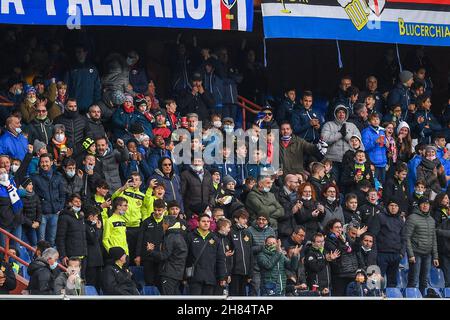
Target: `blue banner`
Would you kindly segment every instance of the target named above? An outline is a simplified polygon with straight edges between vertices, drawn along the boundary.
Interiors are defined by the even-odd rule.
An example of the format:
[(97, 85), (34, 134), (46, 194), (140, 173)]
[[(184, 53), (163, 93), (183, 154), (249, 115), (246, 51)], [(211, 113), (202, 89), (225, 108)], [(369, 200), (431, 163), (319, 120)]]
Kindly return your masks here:
[(190, 28), (205, 29), (228, 30), (251, 31), (253, 24), (253, 0), (248, 0), (0, 0), (0, 23), (9, 24), (65, 25), (71, 29), (83, 26), (95, 25), (157, 27)]
[(265, 38), (297, 38), (320, 39), (347, 40), (388, 43), (441, 46), (450, 46), (450, 0), (307, 0), (296, 0), (292, 1), (282, 0), (263, 0), (262, 7)]

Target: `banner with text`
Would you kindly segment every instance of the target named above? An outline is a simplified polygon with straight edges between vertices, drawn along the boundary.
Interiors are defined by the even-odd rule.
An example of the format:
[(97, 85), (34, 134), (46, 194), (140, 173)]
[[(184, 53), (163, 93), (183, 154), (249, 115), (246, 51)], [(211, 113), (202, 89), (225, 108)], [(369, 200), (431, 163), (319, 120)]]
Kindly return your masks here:
[(251, 31), (253, 23), (253, 0), (0, 0), (0, 23), (7, 24), (66, 25), (70, 28), (86, 25), (135, 26), (186, 28), (229, 30)]
[(262, 7), (265, 38), (299, 38), (348, 40), (374, 42), (442, 46), (450, 46), (450, 0), (262, 0)]

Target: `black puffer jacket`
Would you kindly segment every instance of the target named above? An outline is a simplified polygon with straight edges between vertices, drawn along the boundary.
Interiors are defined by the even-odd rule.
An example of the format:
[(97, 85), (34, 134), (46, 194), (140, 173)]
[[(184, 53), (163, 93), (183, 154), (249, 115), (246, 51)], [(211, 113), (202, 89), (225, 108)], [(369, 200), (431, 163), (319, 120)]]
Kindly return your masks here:
[(306, 235), (305, 240), (311, 240), (314, 234), (321, 230), (320, 224), (326, 214), (320, 214), (314, 218), (311, 213), (317, 208), (318, 202), (311, 200), (302, 200), (303, 206), (299, 213), (295, 215), (296, 223), (302, 225), (306, 228)]
[(0, 295), (3, 294), (9, 294), (9, 291), (11, 291), (15, 289), (17, 283), (15, 274), (10, 264), (6, 262), (2, 261), (0, 263), (0, 268), (3, 272), (6, 279), (5, 283), (0, 288)]
[(125, 146), (124, 148), (119, 148), (112, 150), (107, 151), (106, 155), (101, 156), (97, 156), (100, 165), (106, 181), (110, 187), (110, 190), (115, 190), (119, 189), (122, 185), (119, 170), (119, 164), (128, 160), (129, 156), (128, 150)]
[(150, 255), (151, 257), (160, 263), (160, 276), (170, 278), (177, 280), (183, 280), (184, 273), (188, 250), (186, 243), (183, 236), (180, 223), (176, 223), (175, 225), (167, 230), (162, 245), (162, 251), (152, 251)]
[(83, 213), (80, 211), (77, 215), (72, 208), (66, 208), (59, 217), (58, 222), (56, 238), (56, 244), (60, 257), (83, 256), (87, 256), (86, 227)]
[(342, 255), (331, 263), (331, 267), (332, 275), (334, 276), (346, 278), (354, 278), (356, 270), (363, 267), (362, 261), (358, 255), (358, 248), (357, 243), (350, 240), (345, 241), (341, 238), (337, 238), (334, 234), (330, 233), (326, 238), (325, 243), (325, 251), (328, 253), (333, 252), (338, 249)]
[(81, 149), (81, 145), (86, 136), (87, 124), (86, 118), (77, 112), (73, 112), (67, 111), (54, 119), (54, 125), (61, 124), (65, 126), (65, 134), (67, 138), (67, 142), (73, 146), (74, 150), (74, 154), (77, 154)]
[[(439, 256), (443, 256), (450, 257), (450, 218), (445, 218), (447, 219), (442, 219), (440, 223), (437, 223), (436, 232), (437, 236), (438, 250)], [(438, 221), (436, 218), (434, 220)]]
[(377, 251), (383, 253), (395, 253), (405, 255), (406, 248), (406, 244), (405, 240), (402, 236), (404, 229), (405, 224), (403, 220), (400, 216), (400, 214), (393, 215), (387, 212), (383, 212), (372, 219), (368, 227), (368, 231), (372, 233), (376, 237), (377, 247)]
[(46, 261), (42, 260), (42, 258), (38, 258), (30, 263), (28, 269), (28, 273), (30, 277), (28, 288), (31, 295), (54, 295), (54, 282), (57, 276), (58, 271), (54, 270), (52, 271)]
[(233, 267), (233, 260), (234, 256), (226, 256), (226, 252), (233, 249), (231, 244), (230, 239), (227, 234), (226, 236), (218, 232), (217, 231), (216, 235), (218, 239), (220, 248), (223, 252), (225, 256), (225, 276), (231, 276)]
[[(44, 120), (39, 120), (35, 118), (30, 123), (23, 131), (28, 133), (28, 140), (32, 145), (36, 139), (48, 145), (49, 144), (53, 135), (54, 130), (54, 126), (51, 120), (47, 118)], [(36, 152), (39, 150), (35, 150)]]
[(42, 212), (41, 203), (39, 196), (35, 193), (32, 195), (26, 195), (21, 198), (23, 203), (23, 212), (24, 224), (29, 227), (31, 227), (33, 222), (36, 221), (40, 223), (41, 221)]
[(292, 233), (297, 225), (296, 219), (296, 215), (300, 215), (300, 210), (295, 214), (293, 214), (292, 210), (295, 205), (299, 199), (297, 195), (294, 200), (291, 200), (289, 196), (283, 188), (281, 188), (278, 193), (275, 194), (277, 201), (283, 206), (284, 210), (284, 216), (278, 219), (278, 234), (280, 238), (289, 237)]
[(64, 188), (66, 195), (66, 199), (68, 199), (71, 195), (75, 193), (79, 194), (81, 193), (82, 185), (82, 178), (81, 178), (76, 174), (71, 178), (69, 178), (65, 172), (63, 174)]
[(321, 252), (317, 249), (310, 247), (306, 252), (304, 261), (306, 274), (307, 278), (307, 284), (309, 288), (312, 288), (313, 284), (319, 285), (319, 290), (323, 290), (325, 288), (330, 288), (331, 284), (331, 270), (328, 262), (325, 256), (325, 252)]
[(124, 267), (121, 268), (115, 264), (106, 266), (103, 272), (103, 291), (104, 295), (139, 295), (136, 285), (129, 270)]

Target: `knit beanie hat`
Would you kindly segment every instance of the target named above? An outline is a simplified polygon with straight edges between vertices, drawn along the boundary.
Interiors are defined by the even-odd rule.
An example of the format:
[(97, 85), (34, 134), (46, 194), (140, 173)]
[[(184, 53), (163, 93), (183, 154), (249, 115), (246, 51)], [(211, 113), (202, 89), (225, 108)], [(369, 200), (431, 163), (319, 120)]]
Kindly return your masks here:
[(45, 147), (46, 147), (46, 145), (43, 141), (42, 143), (41, 141), (36, 139), (33, 144), (33, 149), (35, 153), (38, 153), (39, 150)]
[(410, 128), (407, 122), (403, 121), (400, 121), (397, 127), (397, 135), (398, 135), (401, 129), (405, 127), (409, 129), (410, 132)]
[(229, 175), (227, 175), (223, 177), (222, 181), (224, 186), (226, 186), (228, 183), (233, 182), (235, 184), (236, 184), (236, 180), (232, 177)]
[(401, 72), (400, 71), (399, 78), (401, 82), (402, 83), (406, 83), (411, 79), (413, 78), (413, 73), (407, 70), (405, 70)]
[(85, 150), (88, 150), (95, 142), (92, 138), (88, 137), (83, 141), (82, 145)]
[(171, 200), (173, 201), (169, 201), (167, 204), (167, 210), (170, 210), (170, 208), (175, 207), (181, 208), (180, 207), (179, 203), (175, 200)]
[(109, 250), (109, 254), (111, 258), (115, 261), (119, 260), (124, 254), (126, 254), (125, 250), (123, 248), (119, 247), (111, 247)]

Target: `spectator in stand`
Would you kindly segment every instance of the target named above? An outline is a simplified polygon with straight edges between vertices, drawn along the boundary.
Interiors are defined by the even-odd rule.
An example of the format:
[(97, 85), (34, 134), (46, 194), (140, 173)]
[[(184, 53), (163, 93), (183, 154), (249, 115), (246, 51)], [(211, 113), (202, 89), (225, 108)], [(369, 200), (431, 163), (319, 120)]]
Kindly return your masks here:
[(80, 113), (85, 114), (90, 106), (101, 99), (101, 81), (96, 67), (87, 60), (88, 52), (87, 47), (83, 45), (77, 45), (75, 48), (75, 53), (76, 61), (70, 70), (66, 73), (64, 81), (67, 85), (67, 92), (70, 97), (74, 97), (79, 104)]
[(387, 100), (387, 104), (389, 108), (395, 105), (400, 105), (403, 113), (405, 113), (408, 107), (411, 102), (412, 97), (410, 89), (412, 84), (414, 83), (412, 71), (404, 70), (399, 74), (399, 81), (395, 87), (390, 91)]
[(167, 124), (165, 112), (164, 110), (159, 110), (154, 113), (155, 120), (154, 127), (153, 126), (152, 132), (154, 136), (159, 135), (163, 137), (164, 139), (168, 139), (171, 135), (171, 130), (167, 127), (166, 123)]
[(189, 295), (213, 295), (217, 284), (224, 288), (226, 284), (225, 273), (225, 256), (219, 245), (219, 240), (215, 234), (209, 231), (210, 225), (210, 217), (206, 214), (201, 214), (198, 219), (199, 223), (199, 227), (187, 235), (187, 243), (188, 251), (186, 267), (193, 272), (188, 276), (189, 290)]
[(36, 194), (40, 197), (42, 208), (42, 221), (39, 227), (39, 240), (47, 240), (53, 247), (55, 244), (57, 229), (58, 217), (59, 213), (63, 210), (66, 199), (63, 178), (61, 174), (52, 168), (52, 156), (49, 154), (44, 154), (40, 156), (39, 163), (39, 171), (31, 177)]
[(15, 289), (17, 284), (16, 280), (16, 276), (12, 268), (12, 265), (2, 259), (2, 261), (0, 261), (0, 295), (9, 294), (9, 292)]
[(164, 234), (163, 223), (164, 212), (166, 211), (166, 205), (164, 201), (160, 199), (156, 199), (153, 205), (153, 210), (150, 216), (141, 223), (137, 239), (136, 252), (136, 257), (134, 261), (138, 266), (142, 264), (144, 268), (144, 277), (146, 285), (160, 287), (161, 283), (159, 274), (160, 268), (160, 261), (156, 260), (152, 254), (152, 252), (160, 252), (161, 245), (163, 241)]
[(160, 183), (164, 184), (165, 188), (164, 200), (168, 202), (173, 200), (177, 201), (180, 205), (180, 210), (184, 212), (183, 201), (181, 194), (181, 179), (179, 175), (175, 172), (174, 168), (174, 164), (170, 157), (162, 157), (158, 163), (158, 168), (156, 168), (149, 180), (156, 179)]
[(353, 123), (358, 129), (361, 133), (365, 128), (367, 128), (369, 125), (368, 121), (369, 115), (368, 111), (365, 105), (361, 103), (357, 103), (354, 109), (354, 115), (353, 115), (349, 118), (349, 122)]
[[(179, 286), (182, 279), (183, 281), (186, 260), (188, 252), (188, 249), (182, 233), (182, 226), (175, 216), (169, 215), (163, 217), (163, 223), (164, 237), (161, 246), (161, 250), (154, 250), (149, 250), (149, 255), (156, 261), (161, 265), (160, 278), (161, 295), (179, 295)], [(153, 247), (149, 245), (149, 249)]]
[(49, 94), (47, 106), (49, 119), (53, 121), (57, 117), (63, 113), (67, 102), (68, 97), (67, 92), (67, 84), (62, 81), (58, 81), (57, 83), (51, 83), (49, 87)]
[(74, 155), (81, 151), (81, 145), (85, 137), (87, 128), (87, 119), (78, 112), (77, 99), (69, 98), (65, 107), (64, 113), (54, 119), (55, 130), (56, 132), (56, 125), (61, 124), (64, 126), (68, 144), (72, 146)]
[[(24, 132), (28, 134), (28, 140), (30, 144), (34, 144), (35, 140), (38, 140), (44, 143), (45, 145), (49, 145), (52, 135), (53, 137), (54, 126), (52, 122), (48, 117), (48, 112), (45, 105), (38, 103), (35, 108), (36, 116), (24, 130)], [(36, 152), (39, 150), (35, 150)]]
[(375, 177), (383, 184), (384, 183), (386, 174), (387, 156), (386, 136), (384, 128), (380, 127), (380, 120), (377, 114), (372, 114), (369, 118), (370, 126), (362, 131), (362, 141), (365, 147), (365, 152), (367, 152), (369, 156), (370, 162), (374, 165), (376, 169), (375, 173), (376, 173)]
[(276, 195), (277, 200), (282, 206), (284, 210), (284, 216), (278, 219), (278, 233), (280, 240), (286, 238), (290, 236), (297, 225), (296, 218), (297, 215), (300, 215), (302, 207), (303, 207), (298, 193), (299, 185), (298, 179), (295, 175), (289, 174), (284, 177), (284, 186), (279, 191)]
[(95, 104), (89, 107), (88, 112), (86, 115), (87, 119), (87, 121), (85, 137), (89, 137), (93, 139), (100, 137), (105, 137), (107, 136), (101, 119), (102, 117), (102, 112), (99, 106)]
[(310, 164), (310, 170), (311, 174), (308, 180), (314, 187), (315, 194), (320, 196), (322, 192), (322, 188), (326, 185), (326, 182), (324, 178), (325, 176), (325, 167), (322, 163), (318, 162), (314, 162)]
[(396, 145), (397, 143), (398, 157), (398, 161), (406, 163), (412, 158), (413, 154), (412, 142), (411, 135), (411, 131), (409, 126), (407, 122), (401, 121), (397, 126), (396, 130), (397, 134)]
[(360, 210), (358, 210), (358, 199), (355, 193), (348, 193), (345, 198), (345, 208), (343, 209), (344, 219), (345, 219), (344, 223), (347, 224), (351, 223), (354, 225), (362, 225), (362, 219)]
[(79, 257), (80, 261), (81, 275), (82, 279), (85, 279), (86, 264), (87, 262), (85, 258), (87, 254), (86, 229), (84, 218), (84, 214), (81, 210), (82, 203), (80, 194), (73, 194), (67, 198), (67, 205), (62, 211), (58, 220), (56, 239), (56, 245), (60, 254), (62, 263), (64, 266), (68, 266), (69, 257)]
[(101, 288), (101, 280), (103, 269), (103, 253), (104, 249), (102, 245), (103, 227), (101, 219), (99, 216), (101, 212), (100, 208), (90, 205), (85, 205), (83, 210), (85, 214), (86, 234), (87, 251), (85, 275), (87, 285), (95, 286), (98, 292)]
[(6, 129), (0, 137), (0, 154), (8, 155), (12, 158), (18, 159), (23, 161), (27, 152), (28, 141), (26, 137), (22, 134), (21, 123), (20, 119), (16, 116), (9, 116), (6, 120)]
[(305, 227), (306, 231), (306, 236), (307, 242), (311, 240), (313, 235), (318, 232), (321, 228), (321, 222), (325, 216), (325, 209), (323, 205), (318, 202), (317, 195), (311, 183), (305, 182), (300, 185), (298, 191), (300, 199), (301, 205), (300, 211), (295, 217), (296, 223)]
[(196, 113), (201, 121), (207, 120), (215, 105), (214, 97), (212, 96), (210, 92), (205, 90), (202, 83), (202, 77), (200, 73), (195, 73), (192, 77), (191, 84), (190, 88), (183, 94), (178, 102), (179, 107), (182, 114), (192, 113)]
[(23, 204), (23, 213), (24, 221), (22, 233), (22, 240), (23, 240), (33, 247), (36, 247), (38, 239), (38, 229), (40, 225), (42, 218), (42, 211), (41, 200), (34, 190), (33, 182), (32, 182), (31, 178), (27, 178), (22, 182), (21, 186), (24, 190), (24, 193), (21, 197)]
[(292, 113), (286, 120), (292, 123), (294, 133), (308, 142), (313, 143), (318, 143), (320, 136), (320, 130), (323, 124), (321, 118), (318, 113), (314, 112), (312, 107), (313, 103), (313, 95), (311, 91), (305, 91), (303, 94), (301, 107), (297, 107), (293, 109)]
[(360, 255), (363, 263), (364, 268), (362, 269), (367, 270), (368, 266), (372, 266), (377, 265), (377, 250), (375, 244), (375, 240), (374, 236), (370, 233), (366, 232), (361, 237), (361, 246), (359, 252)]
[(374, 185), (374, 178), (370, 166), (370, 161), (367, 161), (365, 152), (361, 150), (357, 150), (354, 154), (354, 158), (350, 161), (348, 163), (344, 168), (341, 181), (341, 185), (345, 188), (346, 192), (356, 192), (361, 184), (365, 181), (367, 181), (372, 185)]
[[(137, 115), (136, 123), (143, 127), (142, 128), (144, 133), (151, 138), (153, 138), (153, 125), (155, 120), (155, 116), (150, 112), (147, 101), (146, 101), (144, 96), (139, 94), (135, 98), (135, 115)], [(142, 142), (142, 139), (138, 139), (139, 142)], [(160, 110), (155, 111), (159, 112)], [(142, 131), (140, 133), (141, 135)]]
[(122, 139), (117, 139), (117, 149), (112, 149), (108, 144), (108, 140), (103, 137), (100, 138), (96, 139), (96, 146), (97, 158), (102, 169), (106, 181), (112, 190), (116, 190), (122, 186), (119, 171), (119, 164), (129, 159), (129, 153)]
[(63, 172), (62, 170), (64, 181), (64, 188), (67, 200), (72, 194), (80, 194), (83, 186), (82, 174), (80, 178), (80, 172), (77, 172), (76, 161), (70, 158), (63, 161)]
[(202, 71), (202, 81), (205, 85), (205, 90), (209, 92), (214, 98), (215, 103), (215, 107), (214, 111), (221, 115), (223, 110), (224, 88), (223, 81), (217, 74), (215, 68), (216, 63), (213, 58), (209, 58), (209, 59), (205, 61), (203, 70)]
[(417, 179), (417, 168), (421, 162), (425, 155), (425, 152), (426, 144), (419, 144), (415, 146), (415, 153), (411, 160), (408, 163), (408, 183), (409, 189), (411, 193), (414, 191), (415, 184)]
[(415, 122), (417, 122), (417, 127), (416, 129), (419, 134), (419, 142), (430, 144), (433, 142), (432, 139), (433, 136), (443, 129), (438, 121), (431, 112), (431, 97), (427, 95), (422, 95), (417, 98), (416, 104), (418, 111), (416, 114)]
[(168, 99), (165, 101), (165, 105), (167, 117), (167, 121), (169, 124), (167, 127), (172, 131), (179, 128), (181, 119), (180, 118), (179, 112), (177, 112), (177, 105), (175, 100), (173, 99)]
[(273, 108), (269, 105), (267, 105), (263, 107), (263, 108), (259, 115), (260, 115), (261, 119), (257, 121), (261, 129), (271, 130), (272, 129), (279, 129), (278, 123), (277, 122), (274, 118), (273, 113)]
[(103, 245), (109, 255), (109, 262), (114, 262), (113, 258), (113, 253), (110, 252), (110, 249), (114, 247), (119, 247), (123, 249), (125, 253), (129, 252), (127, 240), (126, 229), (126, 221), (124, 216), (127, 211), (128, 207), (128, 201), (122, 197), (118, 197), (113, 200), (111, 210), (112, 214), (104, 223), (104, 230), (102, 242)]
[(103, 291), (104, 295), (139, 295), (139, 292), (133, 279), (131, 273), (126, 266), (127, 264), (127, 255), (125, 250), (121, 247), (112, 247), (109, 251), (113, 263), (105, 267), (103, 274)]
[(419, 200), (418, 208), (414, 208), (412, 214), (407, 219), (405, 225), (404, 236), (406, 240), (406, 246), (409, 262), (410, 269), (408, 275), (408, 287), (415, 287), (419, 286), (420, 291), (423, 293), (429, 282), (429, 276), (431, 265), (435, 267), (439, 267), (437, 242), (435, 226), (435, 222), (430, 213), (430, 204), (428, 199), (424, 197)]
[(341, 172), (343, 167), (342, 164), (343, 157), (346, 151), (350, 150), (350, 145), (349, 143), (352, 136), (361, 136), (359, 131), (354, 124), (347, 122), (349, 115), (348, 109), (343, 105), (339, 105), (335, 107), (334, 114), (335, 119), (324, 124), (322, 128), (322, 138), (328, 145), (327, 158), (333, 160), (333, 165), (334, 173), (339, 182), (340, 180)]
[[(324, 209), (325, 215), (324, 213), (323, 219), (320, 224), (322, 231), (330, 220), (338, 219), (340, 221), (345, 221), (342, 208), (340, 204), (340, 195), (338, 187), (334, 184), (330, 184), (325, 186), (322, 190), (322, 196), (324, 200)], [(321, 209), (319, 213), (323, 213)], [(319, 208), (315, 209), (318, 210)]]
[[(325, 251), (329, 254), (338, 257), (331, 262), (332, 296), (344, 296), (347, 286), (352, 280), (356, 270), (362, 267), (362, 262), (357, 253), (358, 251), (358, 242), (351, 239), (343, 232), (342, 222), (338, 219), (333, 219), (328, 221), (328, 222), (324, 229), (327, 235), (325, 242)], [(366, 231), (363, 229), (358, 229), (357, 236), (358, 237)]]
[(139, 55), (135, 50), (132, 50), (127, 53), (126, 63), (129, 69), (129, 82), (133, 89), (133, 91), (140, 94), (144, 94), (147, 89), (148, 82), (149, 79), (146, 71), (142, 61)]
[(56, 277), (54, 287), (54, 295), (60, 295), (62, 294), (67, 295), (85, 295), (85, 287), (82, 279), (80, 275), (81, 267), (81, 260), (77, 257), (69, 257), (67, 265), (67, 271), (59, 273), (58, 277)]
[[(151, 148), (151, 153), (148, 154), (146, 160), (148, 165), (148, 169), (151, 174), (153, 174), (156, 169), (158, 168), (158, 164), (161, 159), (164, 158), (171, 158), (171, 154), (169, 150), (167, 150), (166, 143), (165, 139), (160, 135), (155, 135), (153, 139), (153, 148)], [(176, 166), (172, 169), (176, 170)]]
[(219, 241), (219, 245), (225, 256), (225, 274), (226, 282), (225, 289), (217, 284), (215, 292), (218, 295), (223, 295), (225, 290), (228, 290), (229, 285), (231, 281), (231, 273), (233, 269), (234, 252), (231, 241), (230, 233), (232, 224), (231, 221), (223, 216), (219, 216), (217, 209), (213, 214), (217, 226), (216, 235)]
[(440, 193), (442, 188), (445, 188), (447, 183), (445, 174), (445, 170), (438, 158), (436, 156), (436, 147), (432, 146), (427, 146), (425, 150), (425, 156), (422, 160), (417, 168), (417, 180), (422, 180), (426, 182), (426, 188), (429, 189), (429, 193), (425, 195), (433, 201), (438, 193)]
[(132, 129), (134, 124), (138, 122), (139, 114), (135, 112), (135, 107), (133, 104), (134, 101), (132, 95), (126, 95), (122, 106), (117, 108), (114, 112), (112, 116), (113, 132), (115, 138), (119, 138), (125, 140), (132, 138)]
[(373, 75), (366, 78), (366, 90), (360, 93), (359, 98), (360, 101), (363, 102), (366, 100), (367, 96), (372, 95), (375, 101), (374, 108), (378, 113), (383, 114), (385, 111), (385, 100), (382, 93), (378, 91), (378, 79), (374, 76)]
[(400, 212), (402, 215), (406, 215), (408, 211), (409, 203), (409, 192), (407, 183), (406, 179), (408, 172), (407, 167), (405, 163), (399, 163), (396, 167), (394, 177), (388, 179), (383, 189), (383, 201), (385, 204), (389, 202), (389, 199), (395, 199), (396, 203), (400, 206)]
[(54, 295), (54, 283), (56, 278), (58, 274), (56, 269), (58, 266), (58, 261), (59, 255), (57, 250), (53, 248), (49, 248), (42, 252), (42, 256), (31, 262), (28, 268), (28, 273), (30, 276), (30, 278), (28, 286), (28, 290), (31, 295)]
[(434, 204), (434, 208), (432, 216), (436, 223), (436, 229), (438, 249), (440, 267), (444, 274), (445, 283), (445, 287), (450, 287), (450, 232), (449, 234), (450, 227), (450, 221), (449, 217), (450, 213), (450, 199), (447, 194), (441, 193), (435, 199)]
[[(284, 97), (282, 103), (278, 106), (276, 116), (276, 120), (279, 124), (280, 123), (284, 121), (293, 121), (293, 115), (297, 105), (296, 96), (296, 89), (294, 88), (287, 88), (287, 89), (284, 94)], [(298, 134), (297, 131), (296, 134)]]
[(36, 113), (35, 109), (37, 100), (36, 93), (36, 89), (32, 86), (27, 86), (25, 90), (25, 94), (26, 94), (24, 101), (21, 103), (20, 108), (20, 112), (22, 116), (22, 119), (25, 124), (29, 124), (35, 117)]
[(300, 247), (295, 247), (291, 260), (284, 253), (282, 249), (280, 240), (269, 236), (265, 241), (264, 249), (257, 255), (257, 262), (261, 271), (261, 295), (266, 296), (285, 296), (286, 282), (287, 278), (286, 273), (286, 269), (293, 270), (297, 269), (299, 260), (300, 251)]

